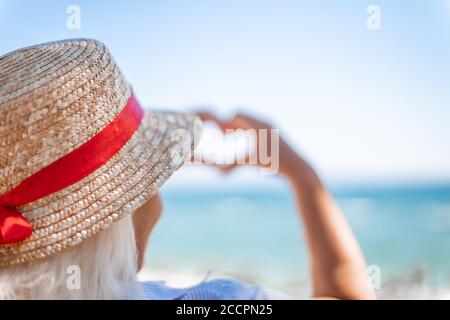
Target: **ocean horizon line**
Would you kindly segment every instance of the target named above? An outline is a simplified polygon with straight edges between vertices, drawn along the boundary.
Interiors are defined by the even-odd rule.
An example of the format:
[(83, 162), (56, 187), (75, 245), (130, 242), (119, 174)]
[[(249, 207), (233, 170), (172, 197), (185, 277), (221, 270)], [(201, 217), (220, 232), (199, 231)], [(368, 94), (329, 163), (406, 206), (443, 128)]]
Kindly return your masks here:
[[(450, 192), (450, 181), (433, 181), (407, 182), (403, 181), (389, 182), (376, 182), (364, 181), (354, 182), (351, 181), (347, 182), (334, 182), (326, 184), (332, 193), (344, 193), (358, 191), (358, 193), (362, 192), (366, 192), (370, 193), (375, 192), (389, 192), (394, 194), (398, 192), (414, 193), (419, 192), (421, 193), (426, 192), (446, 191)], [(195, 193), (201, 193), (205, 192), (212, 193), (247, 192), (284, 192), (289, 191), (289, 186), (285, 183), (262, 183), (245, 182), (239, 184), (231, 183), (217, 183), (197, 184), (195, 183), (169, 184), (163, 187), (163, 192), (172, 193), (182, 192)]]

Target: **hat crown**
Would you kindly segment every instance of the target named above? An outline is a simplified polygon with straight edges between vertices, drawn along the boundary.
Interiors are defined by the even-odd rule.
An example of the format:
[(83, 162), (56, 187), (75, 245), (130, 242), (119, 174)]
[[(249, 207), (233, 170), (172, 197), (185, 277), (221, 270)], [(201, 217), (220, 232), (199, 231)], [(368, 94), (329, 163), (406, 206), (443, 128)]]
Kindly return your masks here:
[(26, 178), (72, 151), (90, 139), (115, 119), (131, 96), (131, 89), (117, 67), (107, 49), (102, 43), (92, 40), (67, 40), (39, 45), (18, 50), (0, 57), (0, 194), (7, 192)]
[(0, 58), (0, 212), (0, 266), (14, 265), (48, 257), (67, 248), (76, 246), (134, 211), (154, 195), (162, 184), (178, 169), (189, 155), (185, 155), (187, 142), (192, 152), (199, 135), (198, 124), (194, 115), (186, 115), (169, 112), (144, 112), (131, 94), (131, 90), (104, 45), (98, 42), (89, 40), (71, 40), (45, 44), (18, 50)]

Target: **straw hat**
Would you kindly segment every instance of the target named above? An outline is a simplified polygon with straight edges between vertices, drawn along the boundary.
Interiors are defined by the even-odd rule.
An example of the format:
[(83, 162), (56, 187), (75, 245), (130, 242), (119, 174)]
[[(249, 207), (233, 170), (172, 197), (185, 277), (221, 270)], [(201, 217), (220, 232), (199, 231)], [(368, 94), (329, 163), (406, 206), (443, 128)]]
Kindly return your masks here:
[[(0, 196), (0, 207), (0, 224), (13, 240), (0, 242), (0, 266), (11, 265), (46, 257), (78, 244), (132, 212), (156, 193), (160, 187), (181, 165), (188, 156), (186, 145), (191, 152), (200, 132), (200, 123), (195, 116), (172, 113), (146, 111), (141, 113), (130, 88), (103, 44), (92, 40), (66, 40), (21, 49), (0, 57)], [(9, 224), (8, 215), (12, 211), (20, 213), (23, 222)], [(23, 223), (32, 226), (27, 236), (17, 236), (14, 230), (21, 230)], [(34, 192), (33, 202), (22, 203), (10, 199), (27, 199), (26, 195)], [(109, 146), (120, 140), (124, 132), (128, 134), (113, 152)], [(98, 144), (98, 140), (107, 139), (116, 134), (120, 136), (107, 143)], [(93, 161), (97, 161), (87, 173), (82, 170)], [(68, 158), (82, 154), (82, 161)], [(109, 149), (109, 155), (103, 156), (103, 149)], [(59, 165), (57, 177), (53, 169)], [(113, 123), (120, 128), (110, 128)], [(75, 181), (73, 171), (78, 173)]]

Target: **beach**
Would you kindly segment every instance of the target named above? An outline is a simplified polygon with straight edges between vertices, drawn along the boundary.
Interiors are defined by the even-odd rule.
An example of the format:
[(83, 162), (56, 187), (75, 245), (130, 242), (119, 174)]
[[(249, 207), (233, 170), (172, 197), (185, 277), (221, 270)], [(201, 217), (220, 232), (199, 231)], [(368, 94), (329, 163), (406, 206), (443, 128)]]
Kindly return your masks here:
[[(294, 298), (308, 298), (309, 291), (308, 263), (301, 225), (288, 190), (258, 190), (248, 191), (236, 189), (226, 191), (169, 189), (162, 192), (166, 204), (164, 215), (152, 238), (147, 254), (145, 267), (140, 277), (145, 280), (165, 280), (170, 285), (180, 287), (192, 285), (204, 280), (225, 277), (243, 281), (250, 284), (261, 284), (271, 289), (283, 292)], [(378, 297), (386, 299), (404, 298), (409, 299), (450, 299), (450, 261), (447, 250), (450, 245), (450, 186), (381, 186), (374, 187), (348, 186), (333, 188), (333, 193), (354, 230), (363, 249), (374, 280)]]

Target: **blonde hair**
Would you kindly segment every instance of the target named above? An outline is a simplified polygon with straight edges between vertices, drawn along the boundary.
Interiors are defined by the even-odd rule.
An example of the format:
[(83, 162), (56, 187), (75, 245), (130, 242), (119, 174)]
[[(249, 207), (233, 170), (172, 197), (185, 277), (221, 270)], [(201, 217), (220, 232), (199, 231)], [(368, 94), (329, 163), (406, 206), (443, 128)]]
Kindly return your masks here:
[[(132, 217), (129, 215), (91, 238), (87, 239), (79, 245), (73, 248), (67, 249), (51, 257), (19, 265), (0, 268), (0, 300), (7, 299), (119, 299), (125, 297), (124, 289), (136, 283), (136, 244)], [(74, 287), (70, 283), (71, 279), (76, 276)]]

